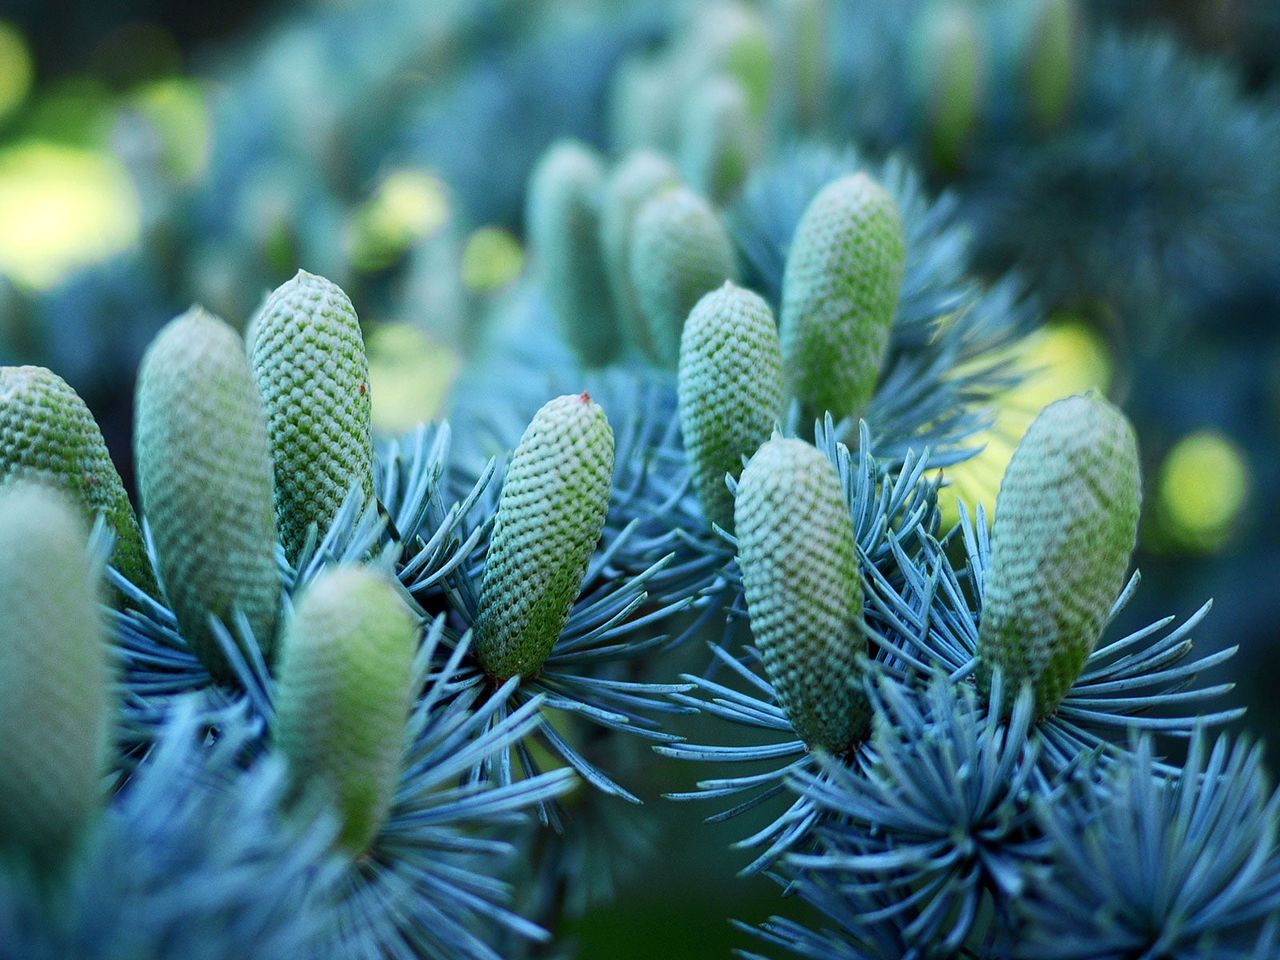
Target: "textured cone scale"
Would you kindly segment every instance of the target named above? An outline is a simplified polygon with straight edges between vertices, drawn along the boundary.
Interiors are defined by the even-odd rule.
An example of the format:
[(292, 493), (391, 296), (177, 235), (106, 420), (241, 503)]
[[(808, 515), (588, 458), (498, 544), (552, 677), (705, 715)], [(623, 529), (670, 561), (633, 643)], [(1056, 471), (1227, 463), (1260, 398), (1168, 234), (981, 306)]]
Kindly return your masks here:
[(25, 857), (42, 870), (56, 868), (96, 809), (110, 726), (108, 655), (98, 608), (98, 585), (87, 556), (87, 530), (75, 506), (60, 490), (19, 481), (0, 491), (0, 681), (0, 850)]
[(284, 632), (276, 700), (275, 740), (288, 760), (296, 784), (325, 792), (341, 814), (340, 843), (354, 854), (367, 850), (390, 809), (413, 695), (413, 667), (419, 633), (418, 621), (387, 577), (365, 568), (335, 568), (320, 575), (303, 593)]
[(276, 565), (271, 462), (262, 407), (239, 335), (222, 320), (197, 307), (168, 323), (150, 346), (140, 368), (135, 407), (135, 452), (141, 502), (150, 527), (161, 578), (184, 638), (216, 679), (227, 680), (233, 676), (207, 622), (211, 613), (231, 629), (235, 609), (245, 614), (265, 657), (272, 655), (281, 584)]
[(807, 414), (817, 417), (829, 411), (837, 418), (862, 414), (872, 397), (889, 337), (901, 284), (905, 254), (902, 224), (895, 202), (882, 187), (862, 172), (829, 182), (812, 200), (800, 220), (787, 259), (783, 284), (780, 326), (786, 378), (790, 392), (800, 400)]
[(968, 3), (955, 0), (941, 0), (928, 9), (920, 20), (915, 52), (922, 89), (929, 150), (932, 162), (941, 169), (952, 170), (960, 165), (978, 122), (982, 100), (983, 68), (983, 46), (977, 22)]
[(526, 219), (531, 250), (541, 270), (544, 294), (560, 320), (569, 343), (588, 366), (603, 366), (615, 357), (619, 349), (620, 331), (614, 318), (601, 245), (600, 224), (600, 201), (604, 180), (604, 168), (598, 153), (576, 141), (561, 141), (553, 145), (541, 159), (531, 179)]
[(689, 316), (682, 337), (678, 383), (679, 407), (682, 432), (694, 484), (707, 520), (732, 529), (734, 500), (724, 481), (726, 473), (737, 477), (742, 468), (742, 457), (752, 455), (769, 437), (782, 415), (784, 404), (781, 349), (774, 316), (764, 300), (750, 291), (728, 283), (701, 298)]
[(977, 674), (980, 690), (988, 690), (994, 668), (1001, 668), (1006, 684), (1032, 683), (1039, 717), (1053, 711), (1076, 681), (1106, 622), (1110, 609), (1124, 584), (1129, 559), (1135, 545), (1142, 492), (1135, 436), (1123, 414), (1103, 399), (1092, 395), (1070, 397), (1047, 406), (1031, 425), (1010, 461), (998, 492), (979, 633)]
[(347, 296), (335, 283), (300, 270), (296, 276), (275, 290), (262, 310), (252, 345), (252, 367), (265, 407), (275, 471), (276, 510), (281, 539), (290, 562), (296, 561), (312, 522), (322, 536), (353, 486), (358, 484), (368, 498), (373, 496), (373, 451), (368, 364), (357, 316)]
[(601, 243), (614, 311), (622, 327), (624, 338), (635, 351), (651, 359), (656, 356), (642, 315), (630, 271), (631, 246), (636, 216), (645, 202), (655, 194), (678, 185), (680, 178), (677, 169), (662, 155), (650, 150), (642, 150), (627, 155), (618, 165), (605, 183), (601, 211)]
[(862, 614), (862, 595), (850, 516), (834, 466), (815, 448), (803, 441), (776, 437), (763, 444), (744, 469), (738, 486), (735, 514), (738, 550), (751, 628), (769, 678), (794, 730), (807, 746), (841, 754), (865, 736), (869, 728), (870, 708), (861, 686), (857, 654), (866, 652), (866, 643), (857, 626)]
[(150, 593), (156, 593), (156, 585), (134, 512), (96, 421), (80, 397), (64, 380), (43, 367), (26, 366), (22, 367), (0, 367), (0, 478), (42, 475), (63, 488), (80, 504), (88, 521), (101, 512), (117, 537), (111, 563), (136, 586)]
[(681, 115), (680, 155), (681, 165), (690, 184), (714, 203), (723, 206), (736, 195), (746, 178), (757, 153), (759, 138), (758, 121), (751, 115), (745, 93), (738, 82), (726, 76), (714, 76), (701, 83), (689, 97)]
[(614, 458), (614, 436), (602, 409), (585, 394), (560, 396), (544, 405), (528, 425), (512, 458), (502, 490), (493, 535), (485, 563), (474, 649), (487, 673), (498, 680), (536, 674), (550, 654), (563, 629), (603, 529), (610, 495)]
[(1061, 122), (1071, 105), (1074, 89), (1078, 38), (1081, 31), (1076, 0), (1041, 0), (1033, 26), (1025, 67), (1025, 87), (1032, 119), (1042, 127), (1053, 127)]
[(681, 336), (685, 320), (702, 295), (737, 277), (732, 243), (718, 217), (705, 200), (687, 188), (675, 188), (656, 195), (647, 201), (636, 218), (631, 251), (631, 275), (641, 312), (660, 363), (674, 369), (678, 362)]

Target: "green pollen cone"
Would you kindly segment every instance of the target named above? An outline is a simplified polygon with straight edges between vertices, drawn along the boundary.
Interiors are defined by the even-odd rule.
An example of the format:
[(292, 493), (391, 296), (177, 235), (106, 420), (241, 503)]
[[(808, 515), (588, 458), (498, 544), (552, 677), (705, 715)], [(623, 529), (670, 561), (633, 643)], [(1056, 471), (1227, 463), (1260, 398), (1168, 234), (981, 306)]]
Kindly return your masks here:
[(830, 65), (828, 61), (827, 48), (832, 18), (829, 0), (772, 0), (768, 5), (778, 49), (778, 105), (776, 129), (810, 131), (820, 126), (827, 108)]
[(858, 654), (866, 654), (867, 644), (858, 627), (862, 612), (862, 594), (850, 515), (835, 468), (815, 447), (799, 440), (774, 437), (758, 450), (741, 474), (735, 509), (738, 554), (752, 632), (769, 678), (797, 735), (810, 747), (840, 755), (866, 736), (870, 725), (870, 707), (862, 687)]
[(300, 270), (295, 277), (276, 289), (262, 309), (252, 344), (252, 367), (265, 407), (274, 467), (277, 522), (287, 558), (296, 563), (312, 522), (322, 537), (351, 489), (358, 485), (368, 499), (373, 496), (373, 448), (368, 363), (358, 319), (349, 298), (335, 283)]
[(701, 82), (688, 98), (681, 115), (680, 155), (681, 165), (691, 186), (719, 206), (723, 206), (735, 197), (747, 177), (758, 154), (761, 137), (759, 122), (751, 115), (745, 93), (738, 81), (723, 75), (716, 75)]
[(1025, 86), (1032, 120), (1042, 128), (1051, 128), (1061, 124), (1071, 106), (1075, 90), (1075, 77), (1081, 31), (1080, 14), (1076, 0), (1040, 0), (1032, 31), (1025, 64)]
[(915, 42), (915, 71), (918, 76), (930, 157), (936, 168), (951, 171), (960, 167), (978, 124), (983, 98), (984, 51), (977, 21), (968, 4), (959, 0), (940, 0), (922, 13)]
[(728, 282), (699, 299), (684, 327), (679, 365), (678, 390), (681, 427), (694, 484), (707, 520), (732, 530), (734, 501), (725, 481), (725, 474), (740, 475), (743, 457), (752, 455), (770, 436), (783, 415), (784, 401), (781, 349), (775, 319), (766, 302), (756, 294)]
[(631, 252), (631, 278), (658, 362), (674, 370), (678, 363), (681, 336), (685, 320), (702, 295), (728, 281), (738, 279), (733, 245), (719, 218), (704, 199), (687, 188), (677, 187), (651, 197), (639, 212), (635, 224)]
[(5, 775), (0, 780), (0, 853), (22, 859), (40, 871), (57, 871), (99, 805), (99, 786), (110, 734), (110, 710), (108, 653), (99, 607), (99, 583), (87, 555), (87, 531), (77, 506), (59, 489), (19, 480), (0, 490), (0, 671), (0, 761)]
[(765, 118), (773, 86), (774, 64), (773, 45), (768, 26), (759, 12), (751, 6), (734, 0), (716, 0), (697, 5), (676, 52), (686, 77), (691, 82), (718, 73), (727, 74), (739, 82), (746, 94), (751, 115), (758, 121)]
[(102, 513), (116, 537), (111, 563), (134, 585), (153, 595), (158, 592), (135, 514), (96, 421), (78, 394), (62, 379), (42, 366), (0, 367), (0, 479), (42, 476), (65, 490), (78, 502), (88, 522)]
[(624, 153), (632, 151), (665, 150), (672, 148), (677, 137), (673, 106), (680, 93), (682, 76), (669, 55), (663, 51), (655, 53), (637, 52), (627, 57), (612, 74), (609, 83), (607, 113), (609, 140), (615, 150)]
[(531, 178), (526, 218), (531, 253), (540, 270), (544, 294), (561, 322), (566, 338), (587, 366), (602, 366), (614, 359), (620, 348), (620, 329), (614, 317), (601, 246), (600, 204), (604, 181), (604, 167), (598, 154), (579, 142), (563, 140), (552, 145), (540, 161)]
[(980, 690), (988, 692), (993, 672), (998, 666), (1014, 692), (1023, 682), (1033, 685), (1038, 717), (1054, 711), (1080, 675), (1107, 621), (1111, 607), (1122, 588), (1136, 539), (1141, 499), (1140, 470), (1135, 436), (1125, 416), (1103, 398), (1086, 394), (1055, 402), (1041, 411), (1014, 452), (998, 493), (979, 632), (977, 677)]
[(140, 369), (135, 406), (135, 455), (141, 502), (150, 527), (163, 585), (184, 638), (216, 680), (227, 681), (234, 676), (207, 622), (211, 613), (232, 631), (234, 611), (244, 613), (265, 658), (272, 657), (281, 583), (276, 564), (271, 462), (263, 411), (240, 336), (228, 324), (197, 306), (167, 324), (147, 350)]
[(620, 322), (625, 342), (640, 355), (653, 360), (656, 356), (640, 307), (639, 299), (631, 278), (631, 248), (636, 216), (645, 202), (655, 194), (678, 185), (680, 181), (679, 172), (664, 156), (651, 150), (641, 150), (625, 156), (610, 175), (604, 186), (600, 222), (601, 244), (614, 312)]
[(414, 662), (419, 636), (419, 623), (388, 578), (366, 568), (340, 567), (323, 572), (305, 589), (284, 632), (276, 700), (275, 740), (288, 761), (297, 787), (319, 791), (334, 803), (341, 817), (340, 844), (355, 855), (367, 851), (390, 810), (404, 743), (405, 728), (413, 699)]
[(501, 682), (513, 676), (530, 677), (542, 667), (564, 628), (603, 529), (610, 496), (614, 458), (614, 437), (603, 410), (585, 394), (561, 396), (542, 406), (525, 431), (507, 470), (484, 570), (473, 649), (487, 673)]
[(786, 378), (791, 393), (800, 400), (807, 416), (820, 417), (828, 411), (837, 418), (862, 415), (871, 400), (882, 364), (898, 302), (905, 257), (903, 227), (894, 199), (878, 184), (862, 172), (829, 182), (811, 201), (799, 222), (786, 263), (783, 285), (780, 328)]

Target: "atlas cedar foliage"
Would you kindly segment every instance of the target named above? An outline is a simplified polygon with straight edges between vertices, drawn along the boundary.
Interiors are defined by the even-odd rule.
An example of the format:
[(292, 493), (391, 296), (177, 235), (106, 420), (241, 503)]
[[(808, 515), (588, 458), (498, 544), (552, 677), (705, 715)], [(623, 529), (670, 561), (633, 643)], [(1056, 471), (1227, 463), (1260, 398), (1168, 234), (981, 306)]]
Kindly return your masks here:
[(283, 634), (275, 737), (301, 789), (315, 789), (336, 805), (341, 817), (339, 842), (356, 856), (365, 851), (387, 815), (398, 772), (412, 694), (413, 664), (419, 633), (418, 622), (387, 578), (364, 568), (335, 568), (315, 579), (300, 597)]
[(111, 726), (108, 653), (99, 603), (101, 580), (87, 553), (87, 529), (78, 508), (60, 489), (20, 480), (0, 489), (0, 692), (0, 761), (6, 774), (0, 780), (0, 860), (17, 858), (38, 871), (58, 871), (97, 809)]
[(525, 431), (507, 469), (485, 564), (475, 642), (476, 651), (485, 670), (498, 680), (535, 674), (550, 654), (563, 629), (604, 526), (614, 465), (614, 436), (603, 410), (586, 394), (561, 396), (541, 407)]
[(155, 591), (155, 581), (144, 550), (137, 520), (96, 421), (82, 400), (66, 382), (46, 368), (26, 367), (0, 367), (0, 479), (15, 477), (43, 477), (66, 490), (79, 505), (88, 523), (101, 513), (117, 538), (111, 562), (133, 583), (148, 593)]
[(992, 535), (990, 566), (984, 588), (978, 647), (979, 685), (988, 690), (993, 670), (999, 667), (1010, 684), (1031, 683), (1038, 717), (1054, 710), (1080, 674), (1121, 591), (1137, 535), (1141, 489), (1136, 439), (1123, 414), (1099, 396), (1085, 395), (1054, 402), (1039, 414), (1016, 449), (1000, 486)]
[[(1267, 261), (1272, 120), (1171, 44), (1083, 36), (1070, 0), (959, 4), (924, 0), (713, 2), (669, 19), (647, 6), (628, 27), (612, 6), (584, 4), (570, 36), (550, 11), (493, 21), (488, 4), (406, 5), (386, 20), (316, 12), (263, 47), (213, 123), (208, 187), (157, 215), (174, 252), (154, 271), (150, 247), (50, 301), (59, 351), (83, 322), (112, 332), (188, 285), (213, 293), (237, 323), (301, 259), (346, 284), (368, 320), (420, 317), (446, 302), (471, 351), (447, 424), (372, 443), (367, 365), (354, 308), (334, 283), (301, 272), (253, 319), (247, 357), (207, 315), (183, 345), (165, 330), (141, 370), (136, 436), (143, 504), (167, 594), (128, 589), (107, 622), (121, 671), (119, 737), (101, 792), (54, 835), (54, 848), (86, 839), (61, 885), (0, 865), (0, 943), (22, 956), (215, 960), (250, 955), (385, 960), (561, 956), (570, 911), (616, 885), (619, 862), (646, 867), (644, 831), (615, 812), (639, 744), (716, 769), (674, 797), (721, 800), (716, 821), (759, 810), (745, 872), (765, 872), (823, 916), (814, 927), (779, 916), (757, 931), (776, 953), (806, 957), (1275, 956), (1280, 942), (1276, 799), (1255, 748), (1205, 745), (1198, 732), (1241, 713), (1206, 705), (1230, 686), (1196, 679), (1233, 652), (1190, 653), (1205, 611), (1109, 636), (1138, 579), (1124, 580), (1138, 515), (1138, 462), (1127, 422), (1097, 396), (1047, 409), (1013, 457), (989, 532), (982, 513), (947, 527), (937, 493), (990, 427), (989, 404), (1019, 379), (1007, 356), (1036, 311), (1016, 277), (993, 277), (995, 246), (1065, 263), (1082, 300), (1111, 296), (1132, 272), (1158, 288), (1231, 285)], [(522, 184), (547, 143), (525, 205), (530, 271), (494, 294), (461, 289), (449, 235), (401, 236), (371, 259), (343, 225), (366, 222), (377, 177), (398, 188), (429, 168), (449, 182), (449, 226), (518, 225)], [(47, 729), (27, 723), (41, 708), (88, 731), (76, 708), (14, 700), (0, 675), (6, 765), (30, 761)], [(923, 107), (947, 104), (924, 118), (937, 176), (962, 175), (959, 194), (931, 197), (901, 155), (871, 166), (847, 144), (850, 130), (873, 156), (913, 147)], [(58, 652), (72, 588), (18, 624), (24, 655)], [(729, 744), (684, 743), (666, 717), (695, 709), (741, 728)], [(1157, 756), (1147, 730), (1194, 737), (1184, 770)], [(226, 661), (211, 611), (234, 632), (245, 618), (260, 644)], [(0, 499), (0, 539), (52, 548), (54, 521), (13, 535)], [(252, 609), (289, 616), (277, 658)], [(89, 571), (105, 546), (80, 525), (72, 555)], [(624, 110), (612, 145), (593, 110), (607, 95)], [(359, 70), (305, 54), (339, 41)], [(31, 594), (20, 576), (0, 585), (5, 609)], [(183, 498), (147, 498), (148, 482), (181, 486)], [(980, 261), (958, 210), (987, 237)], [(452, 289), (425, 303), (423, 280)], [(509, 35), (537, 19), (536, 39)]]
[(682, 335), (678, 382), (680, 422), (692, 477), (706, 519), (730, 530), (733, 524), (733, 497), (725, 482), (726, 474), (737, 478), (744, 460), (768, 438), (782, 419), (784, 403), (781, 350), (774, 316), (764, 300), (750, 291), (727, 282), (723, 286), (702, 296), (690, 314)]
[(811, 200), (798, 225), (786, 262), (780, 321), (784, 366), (789, 390), (813, 417), (829, 412), (838, 417), (857, 416), (865, 410), (875, 388), (898, 301), (905, 254), (902, 223), (893, 199), (865, 173), (857, 173), (829, 183)]
[(161, 580), (185, 641), (216, 680), (231, 680), (231, 670), (208, 621), (213, 615), (231, 631), (236, 613), (243, 614), (264, 657), (272, 657), (280, 598), (280, 580), (275, 561), (276, 528), (273, 516), (271, 462), (263, 410), (240, 336), (227, 323), (196, 306), (167, 325), (148, 349), (139, 372), (135, 408), (135, 455), (141, 504), (151, 530)]
[(840, 755), (867, 733), (870, 713), (861, 685), (858, 658), (868, 647), (859, 627), (863, 602), (851, 522), (838, 477), (830, 462), (815, 447), (800, 440), (775, 437), (759, 447), (744, 470), (736, 493), (735, 520), (746, 599), (753, 634), (770, 678), (794, 730), (807, 745)]
[(282, 542), (288, 559), (296, 561), (313, 523), (322, 537), (351, 488), (358, 486), (367, 498), (373, 496), (373, 456), (369, 373), (360, 326), (350, 299), (339, 287), (324, 278), (299, 270), (295, 277), (278, 288), (263, 307), (252, 342), (252, 367), (264, 403), (274, 465), (276, 514)]

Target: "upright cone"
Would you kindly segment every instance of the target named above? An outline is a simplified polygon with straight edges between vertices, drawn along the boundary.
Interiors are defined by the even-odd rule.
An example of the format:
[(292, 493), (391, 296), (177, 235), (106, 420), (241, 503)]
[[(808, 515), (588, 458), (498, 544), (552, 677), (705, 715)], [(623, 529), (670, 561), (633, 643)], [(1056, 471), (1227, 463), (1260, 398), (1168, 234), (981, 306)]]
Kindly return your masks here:
[(738, 550), (751, 628), (769, 678), (797, 735), (810, 747), (840, 755), (867, 735), (871, 711), (863, 688), (857, 656), (868, 648), (859, 628), (862, 612), (862, 596), (850, 515), (834, 466), (815, 448), (804, 441), (774, 437), (759, 449), (744, 469), (738, 486), (735, 513)]
[(367, 498), (373, 497), (373, 448), (368, 363), (358, 319), (349, 298), (335, 283), (300, 270), (295, 277), (278, 288), (263, 307), (252, 345), (252, 367), (265, 407), (274, 467), (277, 522), (287, 558), (296, 563), (312, 522), (322, 537), (351, 489), (358, 486)]
[(1060, 124), (1070, 110), (1075, 93), (1076, 74), (1082, 28), (1077, 0), (1039, 0), (1025, 61), (1025, 85), (1031, 117), (1041, 128), (1051, 128)]
[(759, 154), (762, 140), (761, 122), (751, 114), (746, 95), (738, 82), (727, 76), (717, 75), (706, 79), (691, 92), (681, 112), (680, 155), (681, 165), (690, 184), (715, 204), (722, 207), (730, 202), (739, 192)]
[(232, 630), (235, 610), (244, 613), (265, 658), (272, 657), (281, 583), (276, 564), (271, 462), (262, 407), (239, 335), (227, 323), (196, 306), (166, 325), (147, 350), (140, 369), (135, 407), (135, 454), (142, 505), (150, 526), (163, 585), (184, 637), (215, 679), (229, 680), (234, 676), (207, 620), (211, 613)]
[(114, 566), (132, 583), (150, 594), (158, 591), (134, 512), (96, 421), (78, 394), (61, 378), (41, 366), (0, 367), (0, 478), (42, 476), (65, 490), (78, 503), (88, 523), (102, 513), (117, 538), (111, 559)]
[(998, 492), (979, 633), (977, 677), (980, 689), (988, 692), (994, 668), (1001, 668), (1006, 686), (1016, 690), (1023, 682), (1033, 685), (1038, 717), (1054, 711), (1079, 677), (1122, 587), (1136, 538), (1142, 496), (1136, 439), (1125, 415), (1099, 396), (1082, 395), (1055, 402), (1040, 412), (1015, 451)]
[(498, 680), (534, 674), (542, 667), (562, 632), (603, 529), (610, 495), (614, 460), (614, 436), (602, 409), (585, 394), (562, 396), (544, 404), (527, 427), (514, 454), (505, 478), (483, 576), (474, 648), (486, 672)]
[(404, 741), (405, 727), (413, 699), (413, 668), (419, 632), (418, 621), (386, 577), (362, 567), (328, 569), (307, 586), (284, 633), (277, 691), (275, 736), (298, 786), (321, 791), (334, 803), (341, 817), (340, 843), (355, 855), (368, 849), (391, 807)]
[(100, 586), (87, 557), (87, 531), (75, 505), (55, 489), (18, 480), (0, 492), (0, 680), (0, 854), (25, 860), (40, 871), (55, 870), (76, 842), (97, 807), (111, 724), (107, 646), (98, 608)]
[(864, 172), (833, 180), (813, 198), (799, 222), (785, 266), (780, 323), (785, 373), (790, 391), (799, 399), (807, 415), (817, 418), (829, 412), (838, 418), (861, 415), (871, 400), (889, 339), (903, 275), (905, 252), (902, 222), (894, 199)]
[(677, 365), (684, 321), (702, 295), (737, 277), (733, 245), (719, 218), (704, 199), (687, 188), (675, 188), (651, 197), (637, 215), (631, 249), (630, 274), (644, 321), (658, 361), (673, 370)]
[(678, 377), (678, 395), (682, 434), (693, 480), (707, 520), (732, 530), (734, 501), (725, 481), (726, 474), (738, 477), (744, 457), (749, 457), (767, 440), (782, 417), (784, 405), (781, 349), (774, 316), (765, 301), (754, 293), (726, 282), (722, 287), (701, 297), (684, 327)]
[(638, 295), (632, 281), (630, 264), (635, 218), (646, 201), (657, 193), (675, 186), (681, 181), (678, 171), (664, 156), (652, 150), (639, 150), (625, 156), (611, 173), (604, 186), (601, 214), (601, 243), (614, 311), (622, 327), (624, 341), (636, 352), (649, 359), (656, 359), (656, 354), (641, 312)]
[(984, 52), (978, 24), (967, 0), (936, 0), (922, 12), (918, 23), (914, 54), (930, 159), (939, 170), (953, 171), (961, 167), (979, 122), (983, 102)]
[(576, 141), (562, 140), (552, 145), (543, 156), (531, 177), (526, 218), (530, 248), (541, 274), (544, 294), (558, 317), (568, 341), (587, 366), (603, 366), (615, 358), (620, 348), (621, 332), (614, 317), (601, 244), (600, 203), (604, 180), (603, 162), (595, 151)]

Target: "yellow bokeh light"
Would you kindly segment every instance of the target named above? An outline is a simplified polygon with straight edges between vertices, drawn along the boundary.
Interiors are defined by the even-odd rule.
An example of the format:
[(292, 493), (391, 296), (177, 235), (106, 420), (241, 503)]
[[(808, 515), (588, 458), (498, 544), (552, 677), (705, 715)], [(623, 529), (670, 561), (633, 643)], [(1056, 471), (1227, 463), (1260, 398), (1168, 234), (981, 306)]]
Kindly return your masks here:
[(1249, 471), (1242, 450), (1226, 436), (1216, 430), (1201, 430), (1183, 437), (1171, 450), (1160, 469), (1156, 503), (1158, 523), (1180, 546), (1211, 552), (1221, 547), (1226, 541), (1247, 497), (1249, 485)]
[(439, 415), (460, 364), (457, 354), (431, 339), (420, 328), (404, 323), (388, 323), (375, 326), (367, 339), (374, 425), (381, 431), (398, 432), (410, 429)]
[(164, 145), (164, 157), (171, 176), (179, 183), (190, 183), (206, 169), (210, 150), (210, 123), (204, 90), (197, 82), (175, 77), (147, 84), (130, 97), (129, 103), (154, 127)]
[(0, 258), (0, 272), (20, 284), (39, 289), (49, 287), (73, 269), (92, 264), (124, 250), (136, 242), (140, 229), (139, 201), (128, 174), (118, 162), (106, 154), (82, 148), (39, 141), (25, 141), (0, 151)]
[(523, 251), (518, 241), (508, 231), (493, 227), (485, 227), (474, 231), (467, 240), (463, 253), (461, 269), (463, 283), (470, 290), (480, 292), (495, 290), (513, 281), (521, 272), (523, 265)]
[(23, 103), (31, 89), (34, 73), (32, 60), (22, 33), (15, 26), (0, 20), (0, 120)]
[(435, 176), (423, 170), (403, 169), (391, 172), (383, 181), (376, 202), (405, 233), (414, 238), (427, 237), (445, 223), (449, 212), (447, 197), (443, 183)]
[(438, 177), (426, 170), (402, 167), (386, 175), (371, 198), (356, 214), (351, 242), (351, 259), (354, 264), (364, 270), (378, 270), (389, 266), (413, 244), (431, 235), (448, 221), (450, 210), (446, 188)]
[(958, 519), (957, 499), (963, 502), (973, 511), (980, 503), (985, 509), (989, 521), (994, 515), (995, 498), (1004, 472), (1017, 444), (1039, 411), (1053, 401), (1092, 389), (1105, 393), (1112, 377), (1112, 364), (1106, 345), (1098, 334), (1076, 319), (1064, 317), (1055, 319), (1011, 348), (1011, 357), (1025, 373), (1024, 381), (998, 398), (994, 427), (972, 442), (986, 445), (978, 455), (944, 471), (951, 484), (942, 490), (939, 498), (945, 525), (950, 526)]

